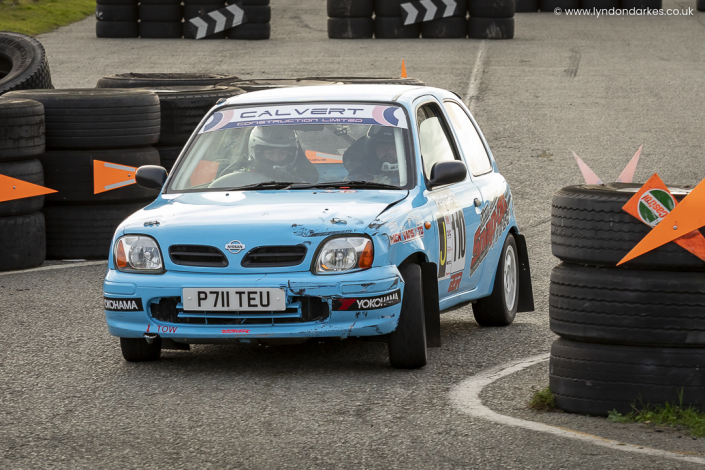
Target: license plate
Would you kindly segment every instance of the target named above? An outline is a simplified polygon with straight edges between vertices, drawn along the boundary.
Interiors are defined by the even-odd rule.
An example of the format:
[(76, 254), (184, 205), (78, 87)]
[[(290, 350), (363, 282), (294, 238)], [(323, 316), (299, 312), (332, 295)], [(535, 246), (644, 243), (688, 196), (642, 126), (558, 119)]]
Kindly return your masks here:
[(286, 297), (284, 289), (272, 288), (257, 289), (253, 288), (184, 288), (182, 292), (184, 311), (282, 311), (286, 309)]

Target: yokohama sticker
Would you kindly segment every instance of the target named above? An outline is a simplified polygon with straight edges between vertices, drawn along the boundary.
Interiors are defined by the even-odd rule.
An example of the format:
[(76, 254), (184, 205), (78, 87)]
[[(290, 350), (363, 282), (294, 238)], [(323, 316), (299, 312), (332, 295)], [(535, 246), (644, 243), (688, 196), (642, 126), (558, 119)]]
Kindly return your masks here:
[(357, 298), (352, 298), (334, 299), (332, 302), (332, 310), (337, 311), (375, 310), (389, 307), (397, 304), (401, 302), (401, 293), (399, 289), (394, 292), (380, 296), (355, 299)]
[(484, 207), (482, 211), (480, 224), (474, 235), (472, 260), (470, 270), (470, 277), (486, 257), (489, 251), (495, 244), (509, 224), (511, 213), (511, 194), (508, 187), (505, 193), (498, 197)]
[(436, 216), (438, 228), (439, 249), (438, 280), (448, 279), (452, 274), (462, 271), (465, 267), (466, 247), (467, 238), (464, 214), (455, 194), (449, 190), (444, 190), (431, 195), (437, 205), (439, 212)]
[(112, 311), (125, 312), (142, 311), (143, 309), (142, 299), (140, 298), (129, 299), (125, 298), (112, 298), (104, 297), (104, 306), (105, 310)]

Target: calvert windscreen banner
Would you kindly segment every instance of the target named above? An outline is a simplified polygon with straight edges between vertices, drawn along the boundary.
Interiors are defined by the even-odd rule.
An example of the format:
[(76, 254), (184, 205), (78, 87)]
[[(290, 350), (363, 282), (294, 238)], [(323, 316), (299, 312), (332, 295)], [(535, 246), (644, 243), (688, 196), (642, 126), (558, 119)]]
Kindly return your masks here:
[(289, 125), (324, 124), (366, 124), (407, 129), (407, 122), (403, 109), (397, 106), (390, 106), (355, 104), (333, 104), (317, 103), (313, 105), (280, 105), (246, 108), (231, 109), (215, 112), (209, 119), (201, 130), (200, 134), (221, 130), (244, 127), (261, 126)]

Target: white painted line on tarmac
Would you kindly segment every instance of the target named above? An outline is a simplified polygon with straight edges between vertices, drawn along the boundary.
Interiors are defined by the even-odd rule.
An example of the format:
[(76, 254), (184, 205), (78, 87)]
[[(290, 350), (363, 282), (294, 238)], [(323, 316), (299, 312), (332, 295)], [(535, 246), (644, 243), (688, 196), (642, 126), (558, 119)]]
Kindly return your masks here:
[(470, 79), (468, 89), (466, 96), (466, 103), (471, 113), (474, 114), (474, 108), (477, 96), (479, 95), (479, 90), (484, 70), (484, 60), (487, 44), (487, 40), (481, 40), (478, 52), (472, 73)]
[(624, 443), (564, 428), (516, 418), (496, 413), (482, 404), (480, 394), (485, 387), (499, 379), (527, 368), (535, 364), (547, 361), (550, 355), (548, 353), (521, 359), (490, 369), (465, 380), (451, 390), (450, 395), (451, 402), (456, 409), (473, 417), (481, 418), (503, 425), (517, 427), (549, 434), (560, 437), (578, 440), (616, 450), (701, 464), (705, 464), (705, 458), (693, 456)]
[(51, 270), (71, 268), (85, 266), (90, 266), (103, 264), (107, 264), (107, 260), (100, 261), (79, 262), (68, 264), (45, 266), (41, 267), (15, 271), (0, 272), (0, 276), (15, 274), (20, 274), (39, 271)]

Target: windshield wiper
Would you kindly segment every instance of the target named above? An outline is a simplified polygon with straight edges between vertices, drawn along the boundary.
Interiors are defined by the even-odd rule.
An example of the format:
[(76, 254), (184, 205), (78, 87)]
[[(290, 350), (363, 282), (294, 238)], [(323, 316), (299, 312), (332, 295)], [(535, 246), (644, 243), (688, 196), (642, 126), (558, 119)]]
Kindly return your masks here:
[(392, 189), (396, 190), (401, 189), (400, 187), (393, 185), (386, 184), (361, 180), (355, 180), (353, 181), (344, 181), (330, 182), (320, 183), (316, 185), (319, 187), (354, 187), (359, 188), (361, 187), (373, 189)]
[(223, 191), (236, 191), (240, 190), (261, 189), (286, 189), (293, 184), (291, 182), (278, 182), (273, 180), (238, 187), (222, 188), (217, 188), (218, 190)]

